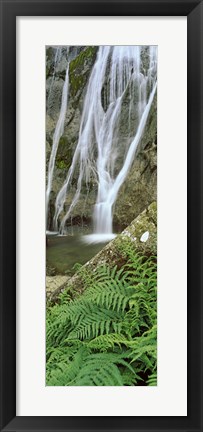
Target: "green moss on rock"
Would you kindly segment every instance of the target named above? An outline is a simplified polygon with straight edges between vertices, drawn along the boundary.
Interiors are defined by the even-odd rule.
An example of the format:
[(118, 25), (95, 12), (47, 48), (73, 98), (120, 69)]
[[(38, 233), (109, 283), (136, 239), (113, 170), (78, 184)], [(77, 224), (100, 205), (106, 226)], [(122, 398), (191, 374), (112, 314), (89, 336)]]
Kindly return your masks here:
[(77, 57), (70, 62), (69, 74), (70, 78), (70, 82), (71, 92), (73, 97), (76, 95), (79, 90), (81, 91), (84, 87), (87, 82), (88, 77), (90, 72), (90, 67), (86, 67), (92, 65), (95, 59), (97, 50), (97, 47), (93, 46), (89, 46), (84, 50), (81, 51)]
[(58, 147), (58, 150), (56, 158), (56, 167), (60, 169), (64, 169), (66, 170), (70, 167), (72, 160), (72, 150), (71, 150), (69, 141), (67, 136), (62, 136), (60, 139)]

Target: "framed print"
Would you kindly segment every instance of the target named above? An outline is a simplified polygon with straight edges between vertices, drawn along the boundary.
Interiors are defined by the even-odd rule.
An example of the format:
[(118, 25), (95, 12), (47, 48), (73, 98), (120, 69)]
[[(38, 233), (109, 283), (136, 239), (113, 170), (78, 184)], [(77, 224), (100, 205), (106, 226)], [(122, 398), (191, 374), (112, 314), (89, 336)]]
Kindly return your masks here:
[(122, 2), (95, 2), (1, 1), (1, 69), (2, 73), (1, 88), (1, 174), (1, 314), (2, 318), (1, 347), (1, 430), (125, 430), (202, 431), (202, 419), (202, 196), (202, 7), (202, 1)]

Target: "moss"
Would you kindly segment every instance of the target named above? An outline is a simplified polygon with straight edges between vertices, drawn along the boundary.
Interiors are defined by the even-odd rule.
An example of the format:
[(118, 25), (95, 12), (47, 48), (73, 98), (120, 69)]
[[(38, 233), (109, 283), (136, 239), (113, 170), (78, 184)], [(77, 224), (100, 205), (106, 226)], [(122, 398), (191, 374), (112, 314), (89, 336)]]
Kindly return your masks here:
[(86, 63), (91, 62), (92, 64), (94, 60), (96, 55), (97, 49), (97, 47), (91, 46), (89, 47), (88, 47), (84, 50), (80, 52), (78, 56), (70, 62), (69, 74), (70, 78), (70, 84), (72, 95), (74, 96), (77, 94), (78, 90), (83, 88), (87, 81), (88, 76), (90, 72), (90, 71), (89, 67), (86, 71), (84, 71), (84, 67)]
[(72, 91), (73, 96), (76, 95), (78, 90), (82, 88), (83, 88), (83, 87), (85, 83), (85, 77), (83, 76), (77, 75), (79, 76), (75, 75), (73, 78), (73, 74), (70, 78), (71, 89)]
[(64, 160), (58, 160), (57, 162), (56, 160), (56, 165), (58, 169), (66, 169), (67, 167), (67, 165)]
[(147, 212), (147, 214), (150, 220), (152, 220), (155, 225), (157, 225), (157, 204), (158, 203), (154, 202), (148, 207)]
[(88, 59), (94, 59), (97, 51), (97, 47), (93, 46), (90, 46), (80, 52), (78, 56), (70, 62), (70, 73), (74, 72), (76, 68), (83, 66), (84, 66), (85, 61)]
[(59, 141), (59, 146), (61, 147), (62, 146), (66, 146), (67, 144), (67, 137), (63, 136), (62, 136)]
[(56, 158), (56, 167), (60, 169), (69, 169), (72, 159), (72, 152), (70, 148), (70, 145), (66, 136), (62, 136), (60, 139), (58, 147), (58, 150)]
[(71, 162), (67, 160), (67, 157), (64, 161), (64, 159), (57, 158), (56, 161), (56, 167), (59, 169), (64, 170), (68, 170), (70, 168)]
[[(156, 218), (157, 209), (156, 202), (154, 202), (143, 212), (123, 231), (121, 235), (122, 239), (126, 236), (130, 238), (134, 242), (135, 240), (136, 248), (141, 252), (145, 254), (146, 256), (150, 254), (157, 254), (157, 233), (156, 224), (157, 216)], [(146, 243), (141, 241), (141, 237), (147, 230), (149, 233), (149, 238)]]

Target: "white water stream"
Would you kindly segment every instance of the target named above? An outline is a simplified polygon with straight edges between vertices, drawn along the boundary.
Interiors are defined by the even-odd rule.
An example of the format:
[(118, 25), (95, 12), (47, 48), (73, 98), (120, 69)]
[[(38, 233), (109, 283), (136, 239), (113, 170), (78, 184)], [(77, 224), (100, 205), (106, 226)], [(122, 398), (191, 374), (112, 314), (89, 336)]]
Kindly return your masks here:
[[(97, 198), (93, 211), (94, 237), (98, 242), (100, 237), (109, 239), (113, 237), (112, 227), (113, 213), (113, 206), (116, 200), (120, 188), (126, 178), (135, 157), (136, 151), (144, 130), (157, 86), (156, 81), (157, 51), (156, 47), (149, 47), (149, 60), (147, 70), (141, 70), (141, 47), (131, 46), (101, 46), (98, 51), (97, 58), (91, 73), (84, 102), (78, 141), (66, 179), (56, 198), (54, 221), (54, 229), (62, 234), (65, 233), (66, 221), (72, 216), (72, 212), (80, 197), (82, 185), (88, 183), (92, 177), (97, 185)], [(49, 164), (49, 171), (47, 191), (47, 212), (51, 188), (56, 154), (59, 140), (63, 133), (64, 123), (67, 103), (68, 83), (68, 69), (67, 69), (62, 98), (61, 111), (54, 135), (52, 153)], [(119, 129), (122, 113), (122, 105), (125, 101), (126, 95), (128, 96), (129, 121), (126, 127), (129, 132), (129, 139), (124, 142), (123, 160), (118, 171), (119, 150), (117, 144), (119, 140)], [(71, 203), (65, 214), (63, 213), (67, 195), (76, 169), (78, 173), (78, 177), (76, 191)], [(136, 113), (137, 123), (132, 124), (131, 113)], [(134, 137), (130, 130), (134, 129)]]
[(65, 79), (63, 87), (62, 95), (61, 106), (60, 112), (53, 137), (53, 141), (51, 153), (49, 162), (48, 171), (48, 176), (46, 194), (46, 224), (47, 226), (48, 213), (50, 194), (52, 187), (54, 169), (56, 156), (59, 142), (60, 139), (63, 134), (64, 130), (64, 126), (67, 108), (68, 97), (69, 79), (69, 62), (68, 62)]

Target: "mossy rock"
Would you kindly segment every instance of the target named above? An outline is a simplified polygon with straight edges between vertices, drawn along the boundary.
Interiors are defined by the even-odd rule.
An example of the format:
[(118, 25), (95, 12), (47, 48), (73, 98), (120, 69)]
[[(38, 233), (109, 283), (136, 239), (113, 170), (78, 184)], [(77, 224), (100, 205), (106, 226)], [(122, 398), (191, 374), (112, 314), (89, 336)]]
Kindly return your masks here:
[(81, 94), (81, 92), (86, 84), (87, 84), (88, 79), (91, 69), (96, 57), (96, 53), (98, 48), (94, 46), (89, 46), (91, 47), (88, 47), (84, 50), (80, 52), (78, 56), (70, 62), (70, 87), (72, 96), (75, 97), (79, 90)]
[(120, 238), (121, 242), (126, 236), (130, 238), (130, 240), (134, 242), (137, 250), (144, 255), (157, 255), (157, 207), (156, 202), (154, 202), (143, 212), (122, 232)]
[(58, 147), (58, 149), (56, 157), (56, 161), (55, 163), (57, 168), (66, 170), (69, 169), (70, 166), (72, 161), (72, 150), (71, 150), (69, 141), (67, 136), (62, 136), (60, 139)]

